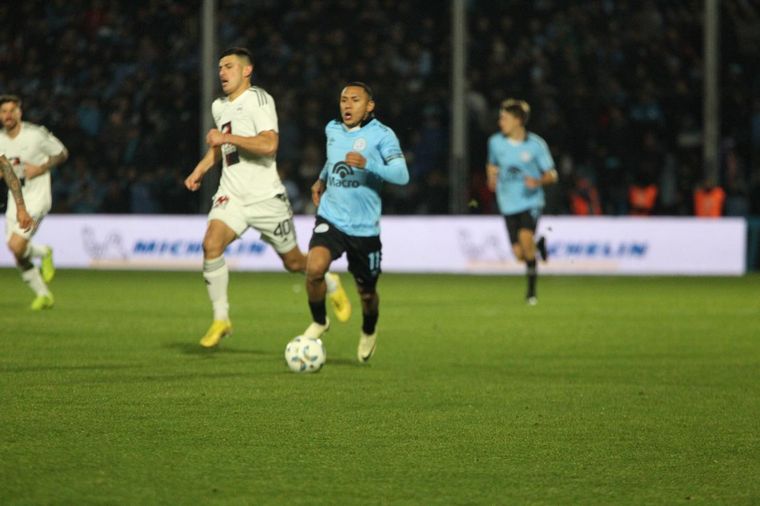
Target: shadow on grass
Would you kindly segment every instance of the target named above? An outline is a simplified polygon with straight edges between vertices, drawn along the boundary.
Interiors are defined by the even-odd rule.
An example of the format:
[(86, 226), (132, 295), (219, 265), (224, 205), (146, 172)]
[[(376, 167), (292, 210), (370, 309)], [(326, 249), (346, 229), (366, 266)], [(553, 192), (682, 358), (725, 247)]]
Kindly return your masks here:
[(204, 348), (195, 343), (185, 342), (173, 342), (162, 345), (166, 348), (175, 350), (187, 355), (209, 357), (217, 355), (238, 354), (242, 354), (264, 356), (275, 356), (275, 353), (260, 350), (244, 349), (225, 346), (221, 346), (209, 349)]
[(101, 365), (82, 365), (78, 366), (68, 365), (62, 365), (52, 366), (48, 365), (32, 366), (0, 366), (0, 373), (17, 373), (32, 372), (55, 371), (105, 371), (125, 369), (137, 369), (143, 366), (115, 364), (103, 364)]
[(370, 367), (370, 364), (360, 364), (357, 360), (353, 359), (343, 358), (327, 358), (326, 365), (332, 366), (336, 365), (337, 366), (364, 367)]

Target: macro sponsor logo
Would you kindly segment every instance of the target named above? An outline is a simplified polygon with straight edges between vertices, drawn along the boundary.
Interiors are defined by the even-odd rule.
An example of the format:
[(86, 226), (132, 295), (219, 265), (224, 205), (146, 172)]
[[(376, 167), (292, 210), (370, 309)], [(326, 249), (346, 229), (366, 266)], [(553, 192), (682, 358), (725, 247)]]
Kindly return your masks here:
[(336, 174), (342, 179), (348, 176), (354, 174), (353, 168), (346, 163), (342, 161), (335, 164), (332, 170), (332, 174)]
[(637, 242), (577, 241), (553, 241), (550, 239), (547, 243), (547, 248), (549, 252), (549, 257), (566, 258), (588, 258), (592, 259), (603, 258), (607, 259), (614, 258), (645, 258), (649, 249), (649, 245), (647, 241)]
[(329, 179), (329, 185), (345, 188), (356, 188), (360, 186), (360, 182), (352, 179), (345, 179), (349, 176), (353, 176), (354, 172), (353, 168), (344, 162), (341, 161), (335, 164), (332, 170), (332, 174)]

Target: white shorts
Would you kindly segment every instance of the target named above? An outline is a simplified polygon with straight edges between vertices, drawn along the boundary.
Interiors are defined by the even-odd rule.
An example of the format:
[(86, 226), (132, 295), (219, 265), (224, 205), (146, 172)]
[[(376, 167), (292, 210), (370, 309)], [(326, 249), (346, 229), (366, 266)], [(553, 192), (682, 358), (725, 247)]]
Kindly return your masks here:
[(17, 210), (15, 201), (10, 195), (7, 203), (5, 232), (6, 242), (8, 242), (13, 234), (20, 236), (29, 241), (36, 232), (43, 218), (47, 215), (51, 208), (51, 201), (38, 202), (30, 201), (25, 203), (27, 211), (35, 222), (34, 226), (30, 230), (25, 231), (20, 228), (17, 219)]
[(288, 252), (297, 246), (296, 235), (293, 220), (293, 212), (286, 194), (280, 194), (267, 200), (252, 204), (244, 205), (234, 196), (221, 193), (217, 193), (213, 198), (213, 204), (208, 216), (208, 220), (220, 220), (233, 230), (239, 238), (249, 227), (260, 232), (262, 240), (270, 244), (278, 253), (283, 254)]

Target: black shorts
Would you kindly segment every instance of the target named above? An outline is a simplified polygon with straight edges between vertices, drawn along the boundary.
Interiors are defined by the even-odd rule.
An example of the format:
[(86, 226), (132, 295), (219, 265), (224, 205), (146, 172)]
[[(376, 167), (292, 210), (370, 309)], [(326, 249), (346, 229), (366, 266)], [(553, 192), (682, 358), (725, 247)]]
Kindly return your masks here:
[(379, 236), (360, 237), (347, 235), (322, 217), (317, 216), (311, 239), (309, 243), (309, 249), (319, 246), (325, 247), (330, 251), (332, 260), (339, 258), (345, 251), (347, 255), (348, 269), (355, 278), (357, 285), (369, 291), (374, 290), (378, 278), (381, 272), (382, 245)]
[(511, 244), (517, 244), (519, 241), (519, 230), (523, 228), (535, 233), (540, 214), (538, 209), (531, 209), (518, 213), (504, 216)]

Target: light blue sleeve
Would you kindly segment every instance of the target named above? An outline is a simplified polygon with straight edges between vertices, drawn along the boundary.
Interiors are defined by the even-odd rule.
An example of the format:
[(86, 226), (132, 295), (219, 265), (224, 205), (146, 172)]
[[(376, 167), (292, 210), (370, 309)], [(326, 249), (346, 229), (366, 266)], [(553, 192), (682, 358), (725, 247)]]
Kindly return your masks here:
[(556, 167), (555, 166), (554, 161), (547, 144), (544, 140), (539, 138), (538, 141), (538, 152), (537, 161), (540, 168), (542, 172), (546, 172)]
[(330, 164), (329, 160), (326, 160), (324, 165), (321, 171), (320, 172), (319, 179), (326, 181), (328, 177), (329, 173), (329, 166)]
[(404, 155), (399, 142), (396, 136), (393, 132), (388, 132), (380, 141), (378, 148), (382, 157), (383, 163), (379, 163), (369, 160), (365, 169), (385, 180), (393, 184), (404, 185), (408, 183), (410, 178)]
[(494, 141), (493, 137), (490, 137), (488, 143), (488, 153), (487, 158), (488, 162), (486, 163), (493, 165), (497, 165), (496, 157), (494, 151)]

